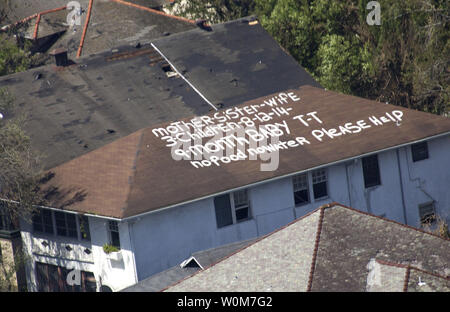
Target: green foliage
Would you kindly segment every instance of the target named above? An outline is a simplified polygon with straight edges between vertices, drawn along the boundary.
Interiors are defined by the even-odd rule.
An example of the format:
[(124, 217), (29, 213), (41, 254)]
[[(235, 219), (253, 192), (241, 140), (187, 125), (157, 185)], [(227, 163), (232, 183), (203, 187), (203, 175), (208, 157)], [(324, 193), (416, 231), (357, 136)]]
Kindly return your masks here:
[(346, 38), (342, 36), (333, 34), (324, 36), (318, 50), (317, 55), (319, 62), (316, 72), (321, 83), (329, 89), (336, 90), (349, 94), (361, 87), (361, 85), (369, 79), (370, 74), (373, 70), (372, 64), (370, 58), (370, 53), (367, 49), (367, 46), (362, 46), (357, 38)]
[(408, 1), (380, 0), (381, 12), (381, 25), (368, 25), (366, 21), (368, 0), (344, 0), (340, 1), (318, 0), (256, 0), (251, 4), (247, 1), (214, 1), (190, 0), (185, 10), (177, 13), (189, 12), (191, 17), (201, 17), (213, 22), (221, 22), (249, 15), (257, 15), (263, 27), (307, 70), (325, 87), (333, 90), (438, 114), (444, 114), (449, 111), (450, 95), (449, 83), (450, 75), (450, 33), (449, 24), (450, 8), (447, 0), (412, 0)]
[[(42, 172), (41, 167), (41, 156), (32, 151), (30, 138), (23, 129), (25, 121), (23, 115), (15, 118), (5, 118), (0, 121), (0, 186), (0, 198), (9, 200), (14, 202), (4, 202), (8, 209), (13, 220), (18, 216), (28, 219), (36, 204), (43, 204), (43, 198), (39, 186)], [(14, 115), (14, 105), (13, 96), (5, 89), (0, 89), (0, 107), (6, 108), (3, 115), (8, 116)], [(20, 202), (18, 206), (15, 202)]]
[[(0, 258), (0, 292), (13, 292), (19, 290), (17, 286), (17, 281), (16, 277), (18, 272), (23, 272), (27, 264), (31, 259), (25, 252), (21, 250), (17, 250), (9, 259), (6, 254), (2, 254), (2, 258)], [(25, 291), (27, 289), (20, 289), (21, 291)], [(2, 247), (0, 243), (0, 250)]]
[(306, 1), (284, 0), (271, 1), (257, 0), (256, 9), (262, 24), (282, 46), (286, 48), (324, 87), (334, 90), (439, 114), (445, 113), (449, 108), (449, 23), (449, 7), (441, 0), (434, 1), (428, 0), (397, 1), (391, 0), (379, 1), (381, 5), (381, 26), (371, 26), (366, 23), (366, 17), (369, 12), (365, 7), (368, 1), (328, 1), (324, 0)]
[(8, 89), (4, 87), (5, 88), (0, 88), (0, 114), (1, 112), (5, 118), (7, 114), (12, 113), (14, 106), (14, 99), (13, 95), (9, 93)]
[(252, 10), (253, 12), (255, 4), (253, 0), (211, 0), (207, 1), (203, 0), (191, 0), (186, 2), (185, 6), (182, 7), (180, 12), (176, 12), (176, 14), (181, 14), (187, 17), (195, 19), (204, 19), (211, 23), (219, 23), (249, 15)]
[(27, 70), (31, 65), (31, 61), (30, 54), (25, 50), (20, 48), (17, 43), (11, 37), (6, 34), (0, 34), (0, 75), (6, 75), (18, 72)]
[(118, 252), (120, 249), (115, 246), (108, 244), (105, 243), (103, 246), (103, 249), (106, 254), (108, 254), (114, 252)]

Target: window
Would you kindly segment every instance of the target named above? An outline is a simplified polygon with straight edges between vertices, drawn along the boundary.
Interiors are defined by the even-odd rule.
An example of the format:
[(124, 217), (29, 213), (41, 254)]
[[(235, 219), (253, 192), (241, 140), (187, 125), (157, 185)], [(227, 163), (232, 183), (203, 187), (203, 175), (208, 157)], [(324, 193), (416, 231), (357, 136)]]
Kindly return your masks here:
[(326, 197), (328, 195), (327, 190), (327, 173), (326, 169), (320, 169), (312, 172), (313, 190), (314, 198), (317, 199)]
[(296, 206), (305, 204), (309, 203), (309, 194), (308, 181), (307, 174), (300, 174), (302, 175), (297, 175), (293, 177), (294, 195), (294, 201)]
[(433, 202), (423, 204), (419, 205), (419, 213), (420, 221), (421, 225), (431, 225), (436, 219), (435, 209), (434, 204)]
[(109, 221), (109, 233), (110, 245), (114, 246), (120, 249), (120, 241), (119, 230), (117, 221)]
[(413, 162), (416, 162), (421, 160), (428, 159), (429, 155), (428, 156), (428, 152), (427, 141), (411, 145), (411, 149)]
[(85, 216), (79, 216), (79, 225), (80, 229), (81, 239), (90, 241), (90, 232), (88, 218)]
[(57, 235), (71, 237), (76, 238), (78, 237), (76, 221), (76, 216), (73, 214), (66, 213), (62, 212), (54, 212), (55, 216)]
[(86, 240), (90, 241), (89, 223), (87, 217), (59, 211), (52, 211), (48, 209), (40, 209), (38, 212), (34, 212), (32, 217), (33, 231), (35, 233), (42, 233), (60, 236)]
[(234, 205), (236, 217), (236, 221), (238, 222), (249, 218), (249, 202), (247, 190), (240, 190), (242, 191), (237, 191), (233, 193), (232, 194), (234, 198)]
[(51, 211), (47, 209), (42, 209), (38, 212), (34, 213), (33, 218), (32, 216), (33, 230), (35, 232), (40, 232), (50, 234), (54, 234), (52, 215)]
[(366, 188), (367, 188), (381, 184), (380, 177), (379, 167), (378, 163), (378, 159), (377, 155), (373, 155), (366, 157), (362, 158), (362, 164), (365, 187)]
[(239, 222), (246, 220), (250, 218), (250, 203), (247, 190), (246, 189), (227, 194), (221, 195), (214, 198), (217, 227), (219, 228)]
[(38, 291), (41, 292), (96, 292), (96, 283), (94, 275), (92, 272), (78, 271), (79, 277), (79, 284), (69, 285), (67, 282), (67, 276), (72, 270), (59, 266), (44, 263), (36, 262), (36, 267), (35, 267)]

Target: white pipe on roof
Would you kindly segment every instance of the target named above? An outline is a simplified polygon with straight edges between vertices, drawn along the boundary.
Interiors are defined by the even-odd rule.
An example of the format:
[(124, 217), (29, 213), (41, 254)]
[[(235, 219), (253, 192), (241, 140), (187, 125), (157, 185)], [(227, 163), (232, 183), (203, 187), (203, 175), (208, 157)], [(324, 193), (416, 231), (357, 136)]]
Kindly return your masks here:
[(157, 51), (176, 72), (179, 76), (189, 84), (200, 96), (203, 99), (212, 107), (216, 110), (218, 110), (218, 108), (207, 99), (206, 98), (199, 90), (195, 88), (195, 86), (184, 77), (177, 69), (168, 59), (153, 43), (151, 43), (152, 47)]

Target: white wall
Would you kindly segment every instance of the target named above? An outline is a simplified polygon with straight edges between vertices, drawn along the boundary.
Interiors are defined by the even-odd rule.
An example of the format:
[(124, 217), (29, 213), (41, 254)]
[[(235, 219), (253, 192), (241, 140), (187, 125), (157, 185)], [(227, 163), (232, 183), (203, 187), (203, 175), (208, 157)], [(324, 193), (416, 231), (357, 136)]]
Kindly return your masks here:
[[(30, 291), (37, 291), (35, 271), (35, 262), (40, 262), (94, 273), (99, 291), (100, 284), (108, 286), (114, 291), (120, 290), (137, 282), (135, 271), (134, 256), (132, 252), (131, 243), (128, 233), (128, 224), (123, 222), (119, 223), (121, 249), (120, 254), (122, 259), (118, 261), (110, 260), (107, 255), (103, 252), (103, 245), (109, 241), (107, 231), (108, 220), (102, 218), (88, 217), (91, 237), (91, 241), (84, 241), (70, 238), (39, 233), (33, 234), (31, 224), (27, 222), (21, 221), (21, 234), (23, 243), (30, 260), (26, 268), (27, 276), (27, 286)], [(83, 252), (86, 248), (90, 250), (90, 255)], [(71, 251), (65, 249), (66, 245), (70, 245)], [(45, 240), (49, 244), (47, 247), (42, 244)]]
[(109, 242), (108, 231), (108, 220), (100, 218), (89, 217), (91, 233), (91, 239), (93, 254), (95, 261), (95, 274), (97, 282), (101, 282), (101, 284), (110, 287), (113, 291), (117, 291), (134, 284), (137, 282), (135, 271), (134, 256), (129, 235), (128, 224), (125, 222), (118, 222), (119, 229), (120, 243), (121, 251), (120, 249), (118, 260), (112, 260), (103, 250), (103, 245)]
[[(76, 239), (57, 236), (40, 233), (33, 236), (31, 223), (22, 220), (20, 221), (21, 235), (24, 249), (29, 258), (26, 266), (27, 284), (28, 291), (37, 291), (37, 285), (35, 273), (35, 262), (40, 262), (65, 267), (69, 269), (73, 269), (95, 273), (94, 258), (92, 253), (88, 254), (83, 251), (86, 249), (92, 250), (91, 242), (85, 241), (81, 241)], [(67, 245), (71, 247), (71, 251), (64, 249)], [(44, 241), (48, 246), (43, 245)]]

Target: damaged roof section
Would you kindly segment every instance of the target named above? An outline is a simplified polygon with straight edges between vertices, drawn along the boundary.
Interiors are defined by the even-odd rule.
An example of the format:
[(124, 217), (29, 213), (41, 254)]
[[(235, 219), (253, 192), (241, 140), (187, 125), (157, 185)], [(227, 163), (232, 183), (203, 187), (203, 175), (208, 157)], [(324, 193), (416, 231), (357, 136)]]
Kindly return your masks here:
[[(83, 56), (94, 54), (106, 50), (115, 48), (119, 46), (128, 45), (134, 46), (138, 44), (148, 44), (154, 39), (172, 34), (182, 32), (197, 27), (191, 23), (126, 5), (112, 1), (103, 2), (97, 0), (92, 7), (92, 12), (83, 47)], [(142, 5), (141, 1), (127, 1), (135, 4)]]
[[(143, 44), (160, 37), (195, 28), (195, 24), (179, 18), (169, 16), (157, 9), (171, 1), (159, 0), (100, 1), (78, 0), (80, 7), (72, 6), (56, 12), (46, 13), (66, 7), (70, 1), (62, 0), (28, 1), (24, 0), (20, 7), (12, 3), (0, 3), (0, 9), (4, 8), (9, 18), (11, 24), (24, 19), (29, 19), (29, 26), (23, 35), (27, 38), (36, 39), (44, 38), (50, 34), (61, 33), (62, 29), (67, 31), (50, 43), (52, 48), (63, 48), (68, 50), (69, 58), (76, 59), (78, 50), (82, 51), (81, 57), (97, 53), (123, 45), (129, 45), (134, 46), (139, 43)], [(44, 52), (50, 49), (49, 40), (44, 43), (39, 40), (35, 42), (35, 51)], [(90, 2), (92, 5), (89, 21), (86, 25), (86, 19)], [(45, 13), (39, 18), (40, 13)], [(86, 29), (85, 37), (82, 36)], [(82, 41), (82, 49), (79, 48)]]
[(295, 88), (304, 85), (320, 86), (292, 57), (284, 52), (277, 43), (263, 28), (254, 17), (249, 17), (230, 22), (211, 26), (211, 32), (200, 28), (153, 41), (154, 44), (188, 80), (192, 82), (207, 99), (215, 105), (235, 105), (279, 91)]
[[(134, 46), (126, 44), (104, 52), (76, 60), (69, 56), (72, 66), (60, 67), (49, 65), (33, 69), (29, 71), (0, 78), (0, 87), (7, 87), (14, 96), (20, 111), (28, 116), (27, 131), (31, 137), (34, 147), (47, 155), (45, 168), (50, 169), (120, 138), (146, 127), (195, 115), (204, 115), (217, 108), (207, 103), (197, 91), (176, 73), (164, 57), (149, 44)], [(311, 82), (312, 78), (297, 64), (293, 62), (281, 76), (268, 68), (279, 68), (282, 58), (273, 57), (275, 50), (289, 59), (268, 34), (259, 30), (260, 42), (255, 42), (253, 48), (261, 50), (255, 53), (255, 59), (267, 54), (266, 65), (269, 73), (247, 81), (245, 86), (240, 84), (238, 89), (227, 81), (230, 71), (240, 77), (245, 75), (249, 53), (245, 44), (230, 46), (227, 51), (234, 55), (235, 63), (228, 69), (228, 58), (217, 58), (214, 53), (206, 53), (203, 57), (204, 63), (217, 64), (214, 68), (215, 82), (211, 86), (211, 76), (199, 77), (191, 84), (198, 90), (206, 90), (207, 97), (213, 93), (220, 95), (214, 97), (223, 109), (231, 107), (240, 98), (260, 97), (268, 93), (262, 86), (277, 83), (278, 89), (290, 84), (297, 86)], [(252, 26), (239, 20), (226, 25), (236, 24), (235, 31), (224, 33), (220, 30), (207, 33), (213, 45), (209, 48), (206, 42), (199, 42), (198, 49), (208, 49), (212, 51), (215, 47), (213, 42), (219, 42), (224, 37), (231, 41), (245, 42), (254, 30), (249, 30)], [(186, 60), (180, 73), (190, 82), (190, 73), (199, 72), (199, 62)], [(178, 35), (179, 40), (185, 35), (191, 39), (193, 34), (202, 37), (204, 29), (192, 32), (188, 32)], [(177, 41), (177, 50), (184, 49), (185, 40)], [(247, 55), (241, 59), (241, 54)], [(294, 81), (292, 77), (300, 78)]]
[(168, 287), (165, 291), (260, 291), (333, 291), (337, 292), (390, 291), (450, 291), (450, 282), (448, 264), (450, 260), (450, 240), (446, 239), (385, 219), (334, 203), (321, 208), (264, 237), (205, 269)]

